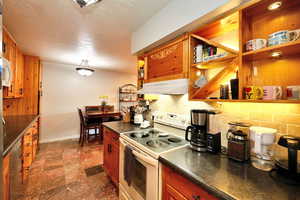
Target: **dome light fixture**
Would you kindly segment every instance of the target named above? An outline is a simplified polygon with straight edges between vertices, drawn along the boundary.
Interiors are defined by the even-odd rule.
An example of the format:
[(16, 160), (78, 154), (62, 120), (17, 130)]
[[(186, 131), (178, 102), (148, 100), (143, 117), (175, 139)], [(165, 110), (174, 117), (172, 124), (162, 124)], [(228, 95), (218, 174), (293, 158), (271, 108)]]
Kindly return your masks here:
[(91, 76), (94, 72), (95, 70), (89, 68), (88, 64), (88, 60), (83, 59), (79, 67), (77, 68), (76, 69), (77, 73), (82, 76)]
[(275, 10), (281, 7), (282, 3), (281, 1), (276, 1), (278, 2), (275, 2), (271, 4), (268, 6), (268, 10), (273, 11), (271, 10)]
[(72, 0), (77, 3), (78, 3), (81, 8), (94, 4), (99, 2), (103, 0)]

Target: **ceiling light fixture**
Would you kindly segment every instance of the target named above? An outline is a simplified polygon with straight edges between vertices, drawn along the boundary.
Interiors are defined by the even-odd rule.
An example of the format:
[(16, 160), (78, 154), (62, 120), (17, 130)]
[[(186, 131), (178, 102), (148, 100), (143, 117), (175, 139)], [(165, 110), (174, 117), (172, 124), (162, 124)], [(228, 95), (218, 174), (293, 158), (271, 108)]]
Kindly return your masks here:
[(79, 75), (84, 76), (91, 76), (94, 72), (95, 70), (89, 68), (88, 64), (88, 60), (84, 60), (86, 59), (82, 60), (82, 61), (79, 67), (75, 69), (77, 70), (75, 71), (77, 71)]
[(271, 53), (271, 56), (275, 58), (279, 57), (283, 54), (282, 53), (281, 51), (275, 51)]
[(282, 2), (280, 1), (276, 1), (278, 2), (275, 2), (271, 4), (268, 6), (268, 10), (270, 10), (270, 11), (278, 9), (280, 6), (281, 8)]
[(72, 0), (77, 3), (78, 3), (81, 8), (94, 4), (99, 2), (103, 0)]

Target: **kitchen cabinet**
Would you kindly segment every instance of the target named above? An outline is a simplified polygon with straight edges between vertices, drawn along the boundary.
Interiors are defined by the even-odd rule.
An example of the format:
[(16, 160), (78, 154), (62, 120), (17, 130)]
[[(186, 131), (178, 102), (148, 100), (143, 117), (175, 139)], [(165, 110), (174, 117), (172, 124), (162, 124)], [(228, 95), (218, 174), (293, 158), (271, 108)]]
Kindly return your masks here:
[(111, 179), (115, 184), (117, 186), (118, 186), (119, 180), (119, 134), (106, 128), (104, 128), (104, 136), (103, 140), (104, 146), (104, 166), (103, 166), (106, 172)]
[(23, 97), (24, 89), (24, 56), (21, 51), (17, 46), (16, 44), (11, 38), (8, 33), (4, 30), (3, 33), (3, 54), (6, 59), (10, 62), (10, 64), (12, 79), (11, 86), (9, 87), (4, 87), (3, 93), (3, 97), (6, 98), (18, 98)]
[(19, 98), (24, 96), (24, 66), (24, 56), (20, 49), (17, 46), (16, 51), (16, 66), (15, 73), (14, 90), (14, 96), (15, 98)]
[(153, 82), (160, 81), (177, 79), (184, 78), (188, 78), (189, 54), (188, 56), (189, 48), (189, 38), (187, 34), (176, 39), (145, 54), (144, 59), (144, 80), (147, 84), (147, 82)]
[(2, 168), (3, 172), (3, 200), (9, 200), (10, 192), (10, 178), (9, 176), (10, 172), (9, 174), (10, 164), (10, 154), (6, 155), (3, 159), (3, 170)]
[(38, 139), (39, 131), (38, 126), (39, 124), (37, 120), (25, 133), (21, 139), (16, 143), (10, 151), (3, 159), (3, 186), (1, 186), (3, 190), (3, 200), (18, 199), (23, 199), (24, 197), (26, 184), (25, 184), (28, 178), (29, 174), (30, 167), (34, 159), (34, 155), (36, 154), (38, 145)]
[(217, 198), (210, 194), (206, 191), (197, 185), (196, 185), (186, 178), (176, 172), (172, 169), (166, 166), (163, 166), (162, 183), (163, 200), (217, 200)]

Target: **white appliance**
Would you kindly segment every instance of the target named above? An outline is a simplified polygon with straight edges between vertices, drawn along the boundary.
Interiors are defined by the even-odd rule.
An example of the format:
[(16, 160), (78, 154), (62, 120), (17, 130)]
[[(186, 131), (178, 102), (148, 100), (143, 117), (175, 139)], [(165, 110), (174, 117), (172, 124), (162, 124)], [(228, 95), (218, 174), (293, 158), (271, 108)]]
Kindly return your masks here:
[(134, 116), (134, 124), (139, 124), (143, 123), (144, 119), (143, 121), (143, 114), (136, 113)]
[(257, 168), (264, 171), (270, 171), (273, 167), (274, 164), (273, 159), (273, 145), (275, 142), (275, 135), (278, 131), (275, 129), (263, 127), (253, 126), (251, 127), (250, 128), (250, 139), (252, 143), (251, 148), (252, 146), (251, 151), (254, 155), (254, 157), (252, 157), (252, 165)]
[[(160, 154), (180, 148), (188, 144), (187, 143), (184, 138), (185, 130), (176, 128), (178, 122), (174, 123), (173, 128), (170, 119), (168, 122), (168, 126), (155, 123), (155, 128), (145, 129), (145, 130), (122, 133), (120, 136), (120, 157), (119, 164), (120, 162), (119, 181), (119, 200), (159, 200), (161, 196), (161, 167), (158, 159)], [(125, 158), (125, 149), (127, 145), (130, 148), (136, 160), (135, 165), (132, 169), (133, 174), (131, 184), (129, 184), (125, 179), (125, 162), (129, 162)], [(175, 142), (168, 145), (168, 141), (175, 141), (178, 140), (178, 143)], [(164, 119), (168, 118), (167, 113), (165, 113)], [(159, 147), (160, 142), (164, 144)], [(176, 114), (173, 114), (175, 118)], [(176, 132), (176, 135), (172, 134)]]
[(175, 80), (161, 81), (157, 82), (147, 83), (144, 84), (142, 89), (137, 92), (140, 94), (159, 94), (178, 95), (185, 94), (188, 92), (188, 88), (189, 80), (187, 79), (177, 79)]
[(10, 65), (10, 62), (4, 58), (2, 56), (1, 61), (1, 66), (2, 82), (2, 86), (9, 87), (11, 86), (11, 84), (13, 76)]

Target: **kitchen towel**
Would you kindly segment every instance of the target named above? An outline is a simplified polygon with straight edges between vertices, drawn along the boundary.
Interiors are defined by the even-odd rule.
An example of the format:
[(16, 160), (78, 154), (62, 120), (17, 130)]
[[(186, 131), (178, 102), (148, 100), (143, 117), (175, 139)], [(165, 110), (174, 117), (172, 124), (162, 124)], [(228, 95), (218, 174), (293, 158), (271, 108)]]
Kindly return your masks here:
[(125, 155), (124, 160), (124, 178), (126, 182), (127, 182), (130, 187), (131, 184), (131, 179), (133, 171), (134, 170), (132, 170), (134, 166), (135, 158), (132, 152), (132, 149), (127, 145), (125, 146), (124, 155)]

